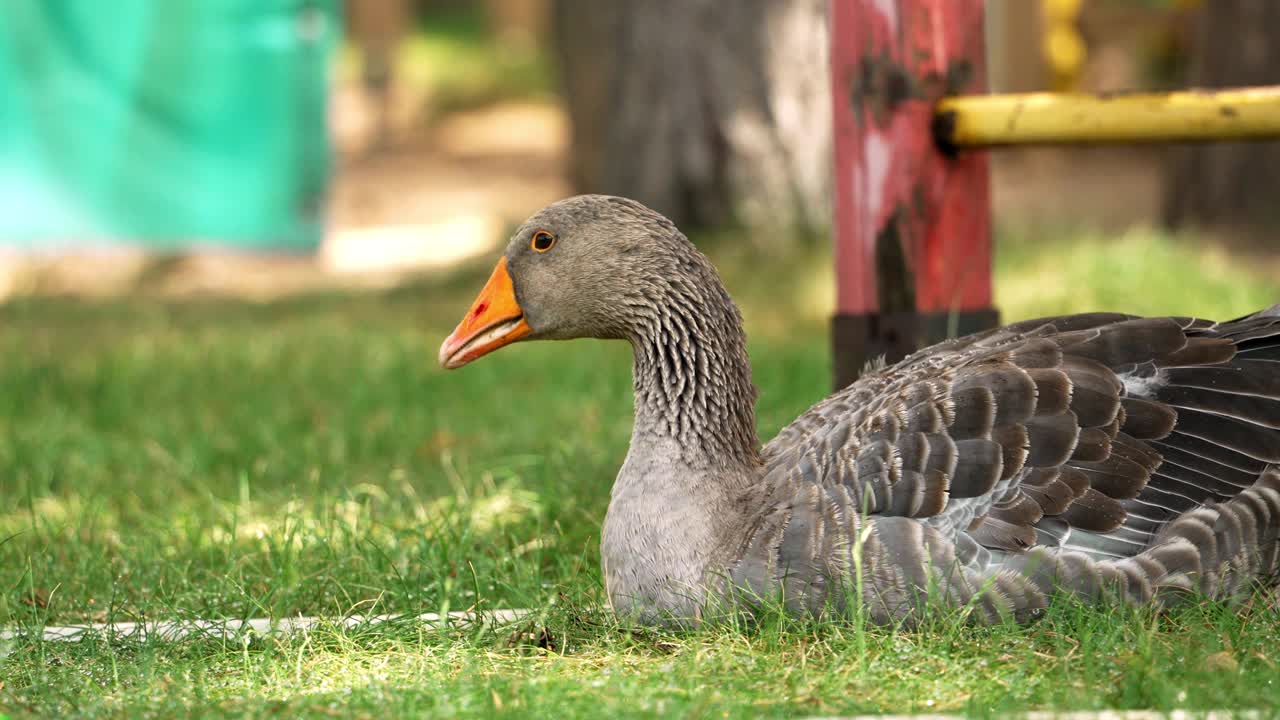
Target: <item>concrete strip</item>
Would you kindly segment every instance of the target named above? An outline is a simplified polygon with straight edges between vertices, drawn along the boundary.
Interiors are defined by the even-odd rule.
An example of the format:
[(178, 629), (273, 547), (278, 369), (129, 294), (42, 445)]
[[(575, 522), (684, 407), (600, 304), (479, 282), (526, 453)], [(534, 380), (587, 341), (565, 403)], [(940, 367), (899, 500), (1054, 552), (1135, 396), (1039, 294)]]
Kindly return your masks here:
[[(389, 621), (410, 619), (427, 623), (441, 623), (443, 617), (438, 613), (426, 613), (416, 616), (392, 615), (333, 617), (300, 617), (208, 620), (200, 619), (167, 621), (100, 623), (64, 626), (48, 626), (43, 629), (43, 640), (48, 641), (72, 641), (81, 639), (88, 635), (102, 635), (110, 637), (171, 642), (197, 636), (216, 638), (235, 638), (254, 635), (263, 636), (304, 632), (320, 627), (340, 626), (346, 628), (378, 624)], [(451, 612), (447, 614), (448, 621), (465, 624), (480, 621), (499, 625), (514, 622), (530, 613), (524, 609), (500, 609), (483, 613)], [(0, 642), (27, 637), (27, 632), (9, 627), (0, 630)]]

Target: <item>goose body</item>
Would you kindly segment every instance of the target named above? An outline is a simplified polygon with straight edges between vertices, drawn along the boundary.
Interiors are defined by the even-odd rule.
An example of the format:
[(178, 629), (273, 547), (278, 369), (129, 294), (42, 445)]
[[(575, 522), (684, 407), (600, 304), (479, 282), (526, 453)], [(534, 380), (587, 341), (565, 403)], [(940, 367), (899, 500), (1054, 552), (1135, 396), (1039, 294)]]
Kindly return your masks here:
[(848, 613), (857, 605), (875, 622), (915, 621), (929, 606), (969, 607), (979, 621), (1031, 620), (1057, 593), (1156, 605), (1190, 593), (1231, 599), (1280, 573), (1280, 307), (1228, 322), (1097, 313), (1027, 321), (928, 347), (896, 364), (876, 369), (812, 407), (761, 448), (755, 434), (753, 388), (740, 316), (709, 263), (667, 219), (631, 200), (605, 196), (579, 196), (550, 205), (519, 228), (488, 284), (439, 353), (444, 367), (458, 367), (516, 340), (591, 337), (628, 340), (634, 348), (635, 420), (630, 447), (612, 491), (601, 543), (607, 593), (615, 610), (652, 622), (699, 619), (729, 601), (778, 599), (793, 613)]

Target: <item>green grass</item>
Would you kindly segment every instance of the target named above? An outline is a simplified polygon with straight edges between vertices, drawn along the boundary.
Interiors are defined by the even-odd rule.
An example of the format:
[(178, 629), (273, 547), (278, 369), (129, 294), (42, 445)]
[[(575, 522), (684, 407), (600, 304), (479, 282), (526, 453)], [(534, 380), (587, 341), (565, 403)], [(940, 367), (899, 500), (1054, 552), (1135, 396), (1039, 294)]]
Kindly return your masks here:
[(1017, 228), (1006, 232), (996, 257), (998, 306), (1016, 317), (1031, 317), (1097, 309), (1114, 310), (1138, 314), (1181, 314), (1225, 320), (1280, 301), (1280, 255), (1254, 259), (1234, 258), (1216, 246), (1198, 243), (1194, 236), (1175, 238), (1150, 229), (1137, 228), (1109, 236), (1084, 230), (1070, 233), (1071, 242), (1055, 242), (1056, 234), (1042, 229)]
[[(955, 710), (977, 714), (1028, 708), (1280, 707), (1280, 616), (1260, 605), (1240, 612), (1212, 604), (1162, 615), (1103, 608), (1058, 607), (1033, 628), (968, 629), (946, 619), (914, 633), (767, 618), (759, 628), (663, 633), (621, 627), (605, 612), (598, 565), (597, 532), (630, 429), (629, 359), (624, 345), (589, 341), (535, 344), (508, 349), (456, 373), (436, 369), (435, 350), (488, 270), (476, 267), (384, 294), (316, 296), (263, 305), (223, 301), (165, 302), (140, 298), (93, 304), (64, 300), (23, 300), (0, 307), (0, 615), (0, 625), (28, 628), (79, 621), (419, 612), (529, 606), (538, 615), (516, 628), (437, 630), (413, 621), (248, 643), (199, 638), (170, 643), (101, 639), (49, 644), (27, 636), (0, 649), (0, 712), (46, 716), (173, 715), (732, 716)], [(1212, 252), (1140, 232), (1112, 242), (1084, 237), (1009, 236), (999, 253), (998, 286), (1007, 320), (1042, 312), (1113, 309), (1234, 316), (1280, 299), (1280, 284)], [(829, 369), (824, 306), (831, 282), (823, 257), (763, 259), (723, 244), (715, 256), (747, 314), (765, 438), (827, 392)]]

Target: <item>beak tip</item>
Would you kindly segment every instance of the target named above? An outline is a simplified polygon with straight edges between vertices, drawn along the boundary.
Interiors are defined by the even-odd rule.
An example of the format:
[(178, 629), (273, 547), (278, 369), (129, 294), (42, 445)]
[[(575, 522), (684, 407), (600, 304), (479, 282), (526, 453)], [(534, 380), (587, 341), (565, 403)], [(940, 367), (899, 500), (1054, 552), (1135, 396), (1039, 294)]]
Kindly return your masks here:
[(438, 361), (441, 368), (448, 370), (454, 369), (458, 366), (451, 363), (454, 347), (454, 334), (450, 334), (443, 342), (439, 350), (438, 357)]

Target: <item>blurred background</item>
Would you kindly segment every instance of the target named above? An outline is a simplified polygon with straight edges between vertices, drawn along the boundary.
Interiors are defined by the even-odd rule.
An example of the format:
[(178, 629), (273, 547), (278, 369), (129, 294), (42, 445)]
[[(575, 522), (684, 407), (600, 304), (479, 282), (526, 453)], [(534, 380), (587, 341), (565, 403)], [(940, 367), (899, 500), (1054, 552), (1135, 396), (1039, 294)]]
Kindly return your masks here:
[[(438, 369), (435, 350), (476, 295), (513, 227), (541, 205), (580, 190), (630, 195), (671, 216), (714, 261), (745, 317), (764, 439), (831, 391), (832, 248), (830, 238), (831, 96), (824, 0), (0, 0), (0, 627), (167, 618), (370, 614), (490, 608), (598, 608), (604, 605), (596, 542), (632, 425), (631, 350), (622, 342), (527, 343), (451, 373)], [(995, 234), (993, 285), (1002, 320), (1093, 310), (1231, 318), (1280, 301), (1280, 144), (1002, 151), (992, 154)], [(989, 81), (993, 90), (1113, 90), (1280, 84), (1280, 1), (1258, 0), (988, 0)], [(361, 651), (309, 636), (302, 647), (267, 645), (250, 674), (248, 645), (159, 645), (0, 643), (0, 707), (42, 715), (138, 715), (129, 704), (173, 693), (187, 698), (178, 715), (227, 699), (261, 715), (261, 698), (345, 704), (349, 687), (374, 687), (374, 712), (386, 714), (381, 635)], [(448, 678), (422, 692), (443, 707), (486, 708), (499, 697), (487, 639), (470, 665), (442, 633), (440, 651), (403, 646)], [(1105, 691), (1144, 699), (1147, 685), (1181, 693), (1186, 683), (1126, 669), (1127, 683), (1055, 683), (1109, 707)], [(636, 686), (623, 671), (588, 684), (572, 676), (526, 687), (526, 710), (558, 683), (615, 688), (629, 703)], [(886, 685), (874, 671), (841, 695), (880, 697)], [(629, 633), (625, 660), (579, 663), (611, 673), (634, 660)], [(723, 687), (714, 663), (693, 673), (693, 681)], [(785, 697), (815, 712), (788, 674)]]
[[(833, 286), (830, 232), (831, 113), (825, 0), (111, 0), (23, 0), (2, 0), (0, 14), (0, 500), (0, 625), (146, 617), (323, 614), (601, 603), (596, 539), (631, 425), (630, 354), (624, 343), (527, 343), (448, 374), (437, 367), (435, 350), (476, 294), (513, 227), (541, 205), (579, 190), (631, 195), (672, 216), (711, 257), (745, 314), (765, 439), (830, 390)], [(1002, 320), (1092, 310), (1230, 318), (1280, 301), (1277, 144), (993, 152), (995, 243), (993, 282)], [(1110, 90), (1280, 83), (1280, 3), (1269, 0), (989, 0), (990, 83), (994, 90)], [(30, 651), (31, 688), (52, 687), (44, 672), (65, 673), (67, 688), (88, 688), (75, 661), (50, 671), (40, 648)], [(116, 658), (88, 651), (94, 674), (111, 678)]]
[[(725, 231), (753, 252), (828, 243), (831, 141), (825, 0), (742, 0), (728, 14), (713, 0), (214, 0), (190, 3), (122, 0), (106, 22), (95, 0), (12, 0), (0, 10), (0, 274), (0, 294), (109, 294), (142, 290), (221, 292), (269, 296), (311, 288), (382, 285), (494, 251), (514, 223), (549, 200), (580, 190), (636, 196), (700, 236)], [(1263, 0), (992, 0), (989, 4), (990, 85), (993, 91), (1162, 89), (1280, 83), (1280, 6)], [(1198, 241), (1235, 253), (1269, 256), (1279, 219), (1280, 150), (1274, 144), (1003, 151), (993, 154), (995, 213), (1002, 240), (1069, 229), (1118, 237), (1133, 230), (1198, 228)]]

